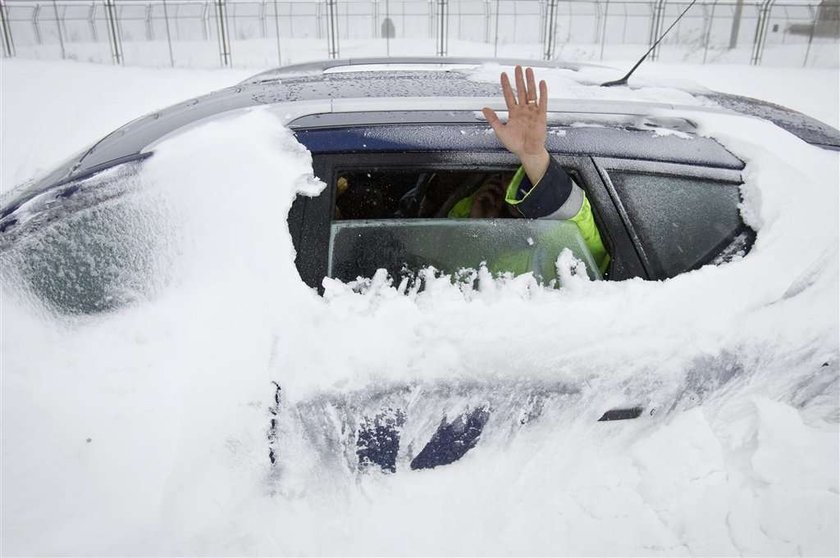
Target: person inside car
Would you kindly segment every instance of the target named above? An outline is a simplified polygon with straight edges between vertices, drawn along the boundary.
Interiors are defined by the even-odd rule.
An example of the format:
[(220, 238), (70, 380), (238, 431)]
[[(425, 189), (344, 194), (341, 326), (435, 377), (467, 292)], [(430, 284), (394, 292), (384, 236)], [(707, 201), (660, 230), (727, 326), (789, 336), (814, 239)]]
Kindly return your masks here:
[(487, 180), (471, 195), (458, 201), (448, 213), (448, 217), (492, 218), (512, 215), (532, 219), (565, 219), (576, 223), (586, 244), (602, 272), (606, 270), (609, 257), (595, 223), (590, 204), (584, 192), (546, 150), (548, 90), (544, 79), (536, 86), (533, 69), (516, 66), (515, 71), (516, 95), (506, 72), (501, 73), (501, 85), (508, 112), (508, 120), (504, 124), (493, 109), (485, 107), (481, 110), (500, 142), (519, 159), (521, 165), (507, 185), (496, 179)]

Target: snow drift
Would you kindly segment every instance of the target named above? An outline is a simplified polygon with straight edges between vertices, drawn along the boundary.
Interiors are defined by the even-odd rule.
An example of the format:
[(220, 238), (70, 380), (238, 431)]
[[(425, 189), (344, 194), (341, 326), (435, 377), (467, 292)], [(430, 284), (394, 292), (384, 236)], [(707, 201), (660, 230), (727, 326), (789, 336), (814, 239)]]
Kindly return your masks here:
[[(11, 554), (691, 554), (838, 554), (838, 494), (838, 154), (815, 149), (768, 123), (725, 116), (703, 117), (701, 127), (746, 161), (743, 216), (759, 233), (750, 255), (725, 266), (704, 268), (664, 282), (576, 282), (557, 290), (541, 287), (529, 276), (495, 279), (485, 276), (473, 290), (440, 278), (407, 295), (381, 276), (355, 286), (327, 280), (323, 298), (302, 285), (284, 218), (296, 194), (313, 195), (324, 186), (312, 176), (310, 156), (265, 108), (195, 127), (162, 143), (136, 176), (137, 188), (123, 202), (153, 246), (154, 289), (129, 291), (121, 308), (91, 317), (57, 315), (3, 274), (3, 552)], [(442, 389), (471, 386), (484, 398), (500, 398), (507, 390), (561, 383), (578, 387), (574, 399), (553, 406), (516, 433), (500, 425), (459, 462), (430, 471), (364, 472), (335, 466), (307, 432), (313, 402), (359, 401), (396, 386)], [(276, 384), (282, 386), (281, 406), (299, 411), (279, 429), (276, 464), (269, 462), (269, 428)], [(596, 418), (611, 405), (641, 399), (654, 411), (634, 421), (599, 423)], [(453, 407), (476, 404), (467, 396), (447, 399)]]

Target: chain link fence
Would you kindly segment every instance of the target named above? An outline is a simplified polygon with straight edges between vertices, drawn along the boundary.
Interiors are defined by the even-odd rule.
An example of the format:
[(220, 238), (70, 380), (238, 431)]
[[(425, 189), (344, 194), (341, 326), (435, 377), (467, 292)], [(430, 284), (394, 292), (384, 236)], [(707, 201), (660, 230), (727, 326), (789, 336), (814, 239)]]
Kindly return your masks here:
[[(75, 60), (149, 66), (211, 67), (216, 66), (264, 67), (329, 58), (369, 56), (464, 56), (588, 60), (627, 60), (638, 58), (688, 5), (687, 0), (143, 0), (0, 0), (3, 55), (30, 58)], [(829, 67), (840, 66), (840, 0), (699, 0), (652, 54), (653, 59), (705, 63), (716, 62)]]

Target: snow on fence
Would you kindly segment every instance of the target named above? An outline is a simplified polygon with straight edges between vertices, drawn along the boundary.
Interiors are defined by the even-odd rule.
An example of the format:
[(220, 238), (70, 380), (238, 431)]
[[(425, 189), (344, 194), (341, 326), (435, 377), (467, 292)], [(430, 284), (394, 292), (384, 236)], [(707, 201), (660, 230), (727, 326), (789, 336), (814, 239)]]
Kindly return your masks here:
[[(206, 67), (213, 66), (270, 66), (328, 58), (368, 56), (483, 56), (586, 60), (628, 60), (638, 57), (679, 14), (691, 0), (151, 0), (0, 0), (3, 55), (33, 58), (62, 58), (133, 65)], [(699, 0), (651, 56), (667, 61), (716, 62), (837, 67), (840, 38), (840, 0)]]

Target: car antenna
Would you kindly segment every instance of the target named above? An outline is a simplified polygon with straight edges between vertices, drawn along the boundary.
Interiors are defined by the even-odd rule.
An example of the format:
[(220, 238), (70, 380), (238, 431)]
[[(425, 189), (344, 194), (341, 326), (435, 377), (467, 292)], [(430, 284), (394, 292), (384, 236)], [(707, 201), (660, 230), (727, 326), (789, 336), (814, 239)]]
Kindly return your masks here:
[(634, 72), (644, 61), (647, 57), (657, 46), (696, 2), (698, 0), (692, 0), (691, 2), (675, 20), (669, 27), (654, 43), (649, 49), (630, 70), (625, 76), (618, 80), (610, 81), (601, 84), (601, 87), (609, 87), (614, 86), (627, 85), (628, 80)]

